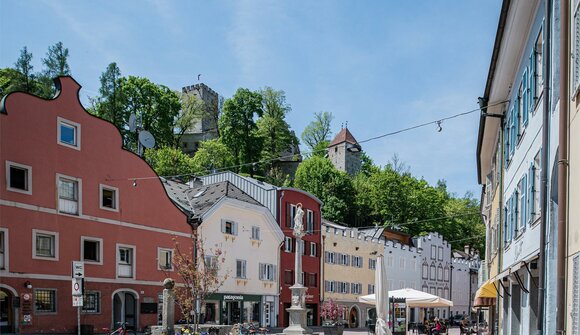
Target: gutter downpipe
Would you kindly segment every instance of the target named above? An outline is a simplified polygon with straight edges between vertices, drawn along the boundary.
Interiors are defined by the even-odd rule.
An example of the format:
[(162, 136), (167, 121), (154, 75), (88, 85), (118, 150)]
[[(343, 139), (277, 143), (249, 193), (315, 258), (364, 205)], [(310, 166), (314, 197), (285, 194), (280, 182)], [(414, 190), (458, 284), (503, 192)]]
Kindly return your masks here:
[(559, 133), (558, 182), (558, 211), (557, 242), (557, 278), (556, 307), (557, 305), (556, 330), (556, 334), (564, 334), (566, 329), (566, 289), (565, 285), (566, 271), (566, 237), (567, 223), (568, 163), (568, 134), (569, 100), (569, 58), (570, 53), (569, 46), (569, 5), (569, 1), (565, 0), (560, 2), (560, 79)]
[(540, 241), (538, 267), (539, 276), (538, 289), (538, 306), (537, 329), (537, 334), (542, 335), (544, 329), (545, 307), (545, 295), (546, 269), (545, 265), (546, 259), (546, 231), (548, 203), (548, 194), (547, 175), (549, 155), (549, 131), (550, 109), (550, 90), (551, 68), (550, 64), (551, 60), (552, 26), (552, 0), (545, 0), (546, 34), (546, 39), (544, 45), (544, 56), (543, 99), (542, 142), (541, 173), (540, 200), (541, 200), (540, 207), (541, 216), (540, 221)]

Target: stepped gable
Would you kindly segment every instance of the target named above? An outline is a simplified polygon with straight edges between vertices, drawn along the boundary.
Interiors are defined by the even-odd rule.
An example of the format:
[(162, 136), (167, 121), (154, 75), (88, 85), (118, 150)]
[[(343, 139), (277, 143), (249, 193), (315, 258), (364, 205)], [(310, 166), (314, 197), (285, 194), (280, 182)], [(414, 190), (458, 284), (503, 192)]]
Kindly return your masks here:
[(356, 139), (354, 137), (349, 130), (346, 127), (341, 129), (341, 130), (335, 137), (329, 145), (329, 148), (334, 146), (345, 142), (350, 143), (357, 146), (360, 146)]

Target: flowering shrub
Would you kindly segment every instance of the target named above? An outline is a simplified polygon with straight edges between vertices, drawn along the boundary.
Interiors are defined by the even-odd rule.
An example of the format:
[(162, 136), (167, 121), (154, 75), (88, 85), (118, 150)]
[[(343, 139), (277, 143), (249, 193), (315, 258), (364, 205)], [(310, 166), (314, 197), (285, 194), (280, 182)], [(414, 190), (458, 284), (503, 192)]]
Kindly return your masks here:
[(339, 308), (335, 301), (332, 300), (332, 299), (328, 299), (330, 300), (325, 301), (322, 306), (321, 315), (324, 319), (326, 324), (340, 324), (340, 319)]

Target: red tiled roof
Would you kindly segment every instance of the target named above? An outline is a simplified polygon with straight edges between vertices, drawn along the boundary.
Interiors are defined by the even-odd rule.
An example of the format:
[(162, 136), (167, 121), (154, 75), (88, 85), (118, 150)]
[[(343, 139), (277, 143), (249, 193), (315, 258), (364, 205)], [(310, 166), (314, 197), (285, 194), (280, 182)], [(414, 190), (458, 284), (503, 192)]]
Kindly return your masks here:
[(347, 128), (342, 128), (341, 130), (335, 137), (328, 147), (330, 147), (346, 142), (356, 145), (359, 145), (355, 138), (354, 137)]

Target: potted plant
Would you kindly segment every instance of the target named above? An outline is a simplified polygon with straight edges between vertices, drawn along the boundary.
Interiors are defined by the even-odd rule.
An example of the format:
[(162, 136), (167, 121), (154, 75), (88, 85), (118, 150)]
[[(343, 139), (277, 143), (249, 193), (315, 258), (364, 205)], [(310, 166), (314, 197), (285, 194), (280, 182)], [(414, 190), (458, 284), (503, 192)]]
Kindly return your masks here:
[(339, 308), (335, 301), (330, 299), (325, 301), (322, 306), (321, 315), (324, 319), (323, 324), (324, 335), (342, 335), (344, 330), (344, 326), (340, 320)]

